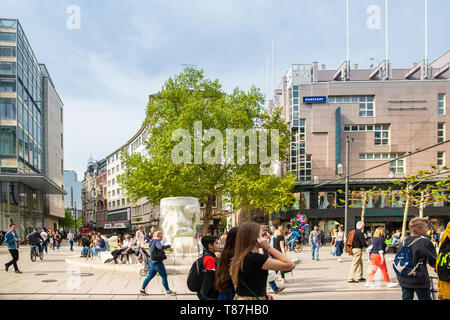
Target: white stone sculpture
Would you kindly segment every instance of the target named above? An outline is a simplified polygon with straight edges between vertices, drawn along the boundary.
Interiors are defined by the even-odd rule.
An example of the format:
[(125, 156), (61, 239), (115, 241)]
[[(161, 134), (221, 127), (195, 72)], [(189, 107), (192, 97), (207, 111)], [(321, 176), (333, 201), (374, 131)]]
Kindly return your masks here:
[(194, 238), (196, 232), (195, 229), (200, 218), (200, 208), (198, 199), (191, 197), (171, 197), (161, 199), (160, 206), (160, 213), (161, 225), (164, 235), (165, 243), (171, 244), (174, 251), (175, 258), (176, 256), (197, 253), (197, 244)]

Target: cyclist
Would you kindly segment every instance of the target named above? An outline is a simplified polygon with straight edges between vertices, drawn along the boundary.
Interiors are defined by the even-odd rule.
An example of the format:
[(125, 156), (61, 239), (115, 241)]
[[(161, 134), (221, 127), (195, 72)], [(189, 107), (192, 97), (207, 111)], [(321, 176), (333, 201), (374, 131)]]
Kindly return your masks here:
[(34, 228), (33, 232), (31, 233), (27, 236), (27, 240), (30, 246), (37, 246), (40, 254), (41, 252), (42, 254), (43, 247), (42, 249), (41, 240), (44, 242), (44, 239), (39, 232), (38, 228)]
[(294, 249), (295, 242), (300, 238), (300, 234), (295, 230), (290, 229), (290, 234), (288, 236), (290, 247), (290, 251), (293, 251)]

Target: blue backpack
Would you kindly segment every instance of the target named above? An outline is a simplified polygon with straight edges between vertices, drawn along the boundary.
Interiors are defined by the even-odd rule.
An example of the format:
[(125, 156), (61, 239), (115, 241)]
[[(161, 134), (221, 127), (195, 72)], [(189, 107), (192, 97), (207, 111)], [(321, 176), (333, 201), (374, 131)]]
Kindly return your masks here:
[(414, 276), (416, 272), (415, 272), (419, 265), (420, 265), (424, 262), (420, 262), (415, 266), (414, 266), (412, 254), (410, 248), (415, 243), (419, 240), (426, 237), (421, 236), (412, 241), (409, 245), (401, 245), (401, 246), (394, 259), (393, 267), (396, 274), (403, 276)]

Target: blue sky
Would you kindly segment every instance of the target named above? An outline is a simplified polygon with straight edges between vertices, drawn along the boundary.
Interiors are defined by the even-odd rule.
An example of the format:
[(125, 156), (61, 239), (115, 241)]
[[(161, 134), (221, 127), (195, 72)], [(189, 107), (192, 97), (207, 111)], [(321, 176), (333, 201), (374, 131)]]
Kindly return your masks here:
[[(139, 128), (143, 120), (149, 94), (159, 91), (166, 79), (182, 71), (182, 64), (193, 64), (203, 69), (208, 77), (219, 79), (227, 93), (236, 87), (247, 89), (253, 85), (263, 88), (266, 55), (272, 53), (272, 40), (275, 40), (275, 78), (277, 82), (291, 64), (317, 61), (330, 69), (339, 67), (346, 58), (346, 15), (345, 0), (80, 0), (1, 0), (0, 5), (0, 17), (19, 19), (39, 62), (46, 64), (57, 90), (65, 105), (65, 167), (76, 171), (81, 179), (90, 155), (97, 159), (103, 158), (124, 144)], [(424, 0), (389, 0), (390, 59), (394, 68), (406, 67), (424, 58)], [(377, 61), (383, 60), (385, 53), (385, 0), (350, 0), (350, 59), (362, 68), (368, 68), (371, 56)], [(449, 22), (450, 0), (429, 0), (429, 53), (431, 61), (450, 49)], [(366, 24), (369, 16), (366, 11), (371, 4), (381, 8), (381, 29), (369, 29)], [(80, 7), (80, 29), (67, 29), (67, 21), (72, 15), (66, 11), (71, 4)]]

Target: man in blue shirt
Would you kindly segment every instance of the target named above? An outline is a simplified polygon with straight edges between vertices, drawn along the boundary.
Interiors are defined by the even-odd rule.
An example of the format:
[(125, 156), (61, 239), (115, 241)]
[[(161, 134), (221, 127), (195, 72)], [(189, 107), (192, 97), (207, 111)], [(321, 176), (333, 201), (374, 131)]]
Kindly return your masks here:
[(320, 238), (320, 234), (318, 231), (318, 227), (316, 226), (314, 226), (314, 230), (310, 233), (309, 238), (309, 242), (311, 246), (312, 252), (312, 260), (320, 261), (319, 260), (319, 256)]
[(16, 273), (22, 273), (18, 268), (17, 263), (19, 256), (18, 247), (17, 243), (18, 243), (20, 239), (17, 234), (16, 231), (16, 227), (15, 223), (10, 225), (10, 230), (5, 236), (5, 242), (12, 257), (11, 261), (5, 264), (5, 270), (8, 271), (8, 268), (12, 265), (13, 265)]

